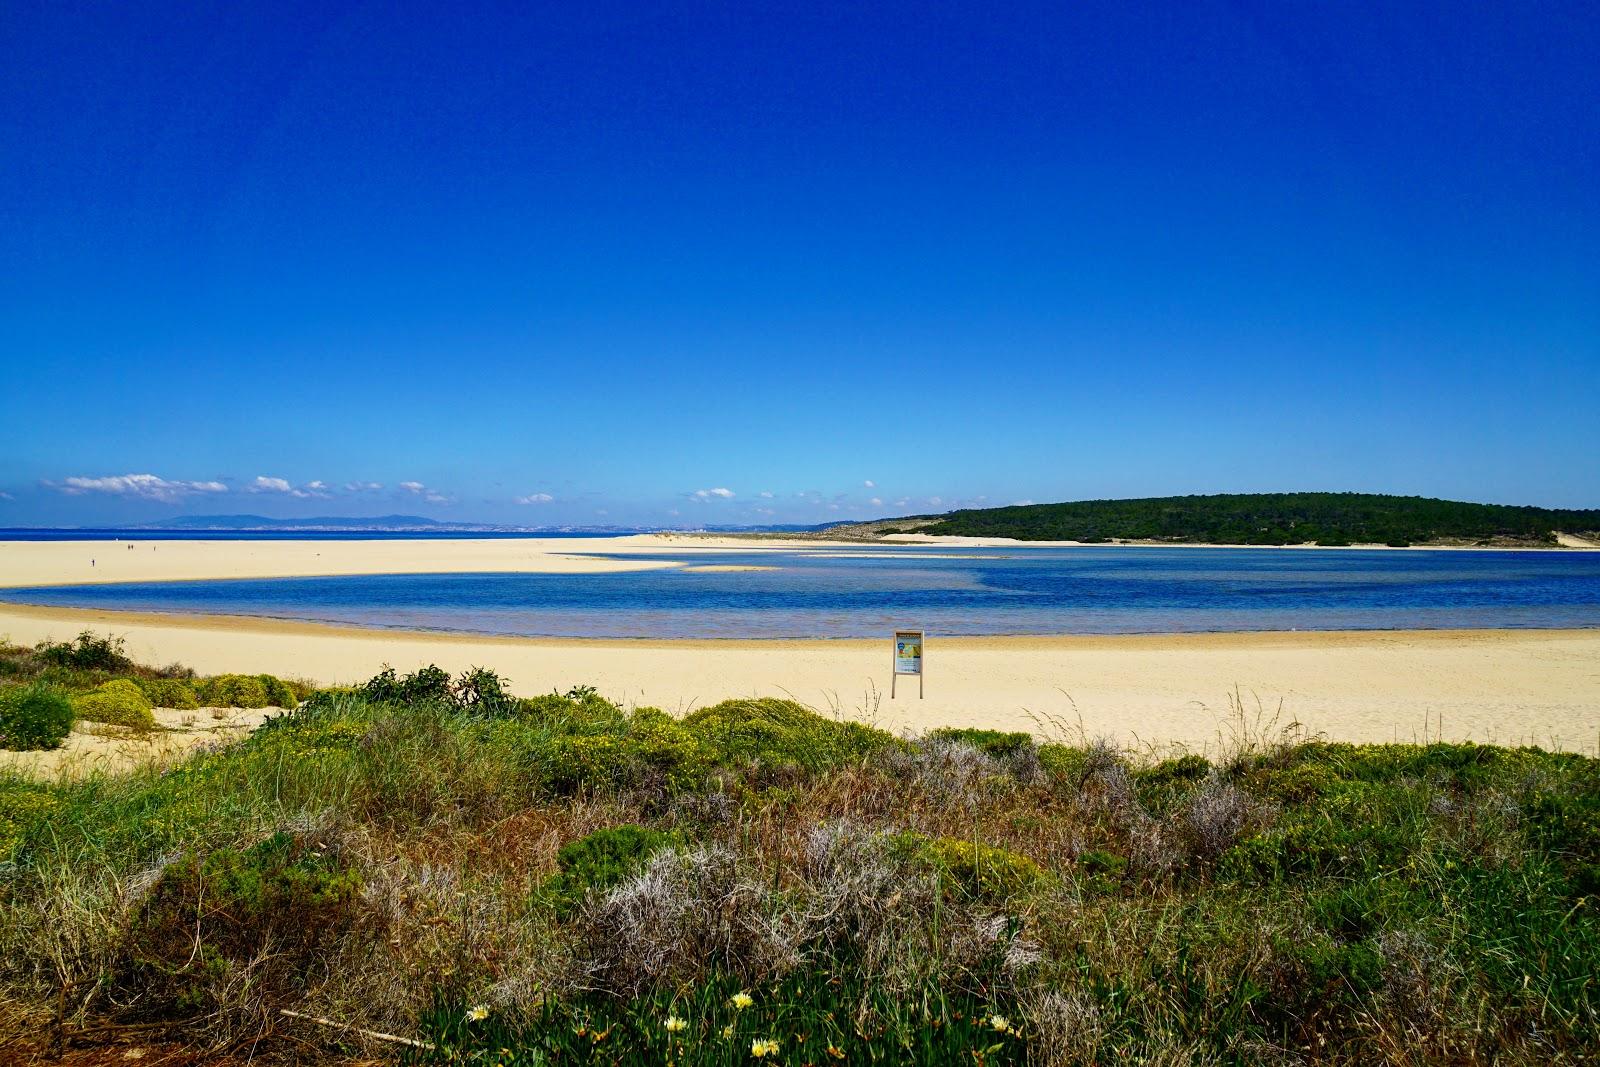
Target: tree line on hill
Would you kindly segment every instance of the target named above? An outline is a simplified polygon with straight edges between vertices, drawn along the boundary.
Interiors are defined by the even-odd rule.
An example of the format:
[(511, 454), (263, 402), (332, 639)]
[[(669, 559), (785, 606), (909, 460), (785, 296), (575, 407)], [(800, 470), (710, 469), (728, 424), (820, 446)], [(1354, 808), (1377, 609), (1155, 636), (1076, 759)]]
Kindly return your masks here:
[(1399, 546), (1432, 542), (1553, 545), (1556, 531), (1580, 534), (1600, 531), (1600, 510), (1566, 510), (1460, 502), (1412, 496), (1314, 492), (1278, 494), (1228, 494), (1069, 502), (955, 511), (914, 527), (920, 534), (1010, 537), (1021, 540), (1068, 540), (1093, 543), (1121, 540), (1260, 545), (1377, 543)]

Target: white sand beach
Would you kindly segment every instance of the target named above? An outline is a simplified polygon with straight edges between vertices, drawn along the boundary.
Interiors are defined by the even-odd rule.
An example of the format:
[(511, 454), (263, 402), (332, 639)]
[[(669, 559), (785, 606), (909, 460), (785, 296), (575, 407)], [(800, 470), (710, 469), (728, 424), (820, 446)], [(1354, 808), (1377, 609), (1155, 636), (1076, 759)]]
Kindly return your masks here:
[[(363, 680), (387, 662), (404, 671), (432, 662), (453, 671), (480, 664), (501, 671), (522, 694), (590, 684), (619, 702), (683, 711), (735, 695), (777, 695), (900, 730), (962, 725), (1111, 737), (1127, 744), (1213, 748), (1235, 728), (1230, 703), (1241, 696), (1254, 729), (1297, 722), (1310, 732), (1348, 741), (1471, 740), (1536, 744), (1595, 753), (1600, 742), (1600, 630), (1411, 631), (1032, 637), (929, 638), (925, 698), (904, 683), (890, 701), (889, 640), (610, 640), (528, 639), (348, 628), (223, 616), (180, 616), (0, 605), (0, 636), (19, 643), (68, 638), (85, 628), (124, 635), (131, 655), (151, 663), (182, 662), (201, 672), (261, 671), (337, 684)], [(177, 541), (173, 542), (0, 542), (0, 585), (344, 574), (513, 571), (582, 573), (680, 565), (650, 559), (586, 559), (588, 551), (627, 556), (671, 550), (714, 567), (726, 552), (751, 553), (820, 543), (642, 536), (599, 539), (375, 541)]]

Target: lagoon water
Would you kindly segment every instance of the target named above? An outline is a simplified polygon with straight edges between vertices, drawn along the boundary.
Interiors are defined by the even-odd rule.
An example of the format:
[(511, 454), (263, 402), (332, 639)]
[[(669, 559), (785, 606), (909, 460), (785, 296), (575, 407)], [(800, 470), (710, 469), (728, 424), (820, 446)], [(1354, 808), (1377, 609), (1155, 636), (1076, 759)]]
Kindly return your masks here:
[(747, 571), (675, 569), (599, 574), (475, 574), (391, 575), (96, 585), (0, 590), (0, 600), (37, 605), (254, 616), (360, 626), (528, 636), (706, 638), (878, 637), (898, 626), (916, 626), (936, 635), (1131, 633), (1292, 630), (1600, 627), (1600, 553), (1295, 550), (1097, 547), (998, 549), (865, 547), (699, 554), (658, 553), (644, 558), (773, 568)]

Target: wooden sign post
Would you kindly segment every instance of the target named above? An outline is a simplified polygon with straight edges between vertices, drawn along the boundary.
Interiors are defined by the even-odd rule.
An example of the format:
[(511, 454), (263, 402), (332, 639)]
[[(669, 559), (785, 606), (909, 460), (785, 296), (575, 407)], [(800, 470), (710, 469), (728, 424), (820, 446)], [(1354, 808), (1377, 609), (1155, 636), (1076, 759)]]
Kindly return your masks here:
[(919, 699), (923, 698), (924, 655), (924, 636), (922, 631), (896, 631), (893, 644), (893, 670), (891, 678), (891, 699), (895, 698), (896, 682), (901, 674), (917, 676), (919, 685)]

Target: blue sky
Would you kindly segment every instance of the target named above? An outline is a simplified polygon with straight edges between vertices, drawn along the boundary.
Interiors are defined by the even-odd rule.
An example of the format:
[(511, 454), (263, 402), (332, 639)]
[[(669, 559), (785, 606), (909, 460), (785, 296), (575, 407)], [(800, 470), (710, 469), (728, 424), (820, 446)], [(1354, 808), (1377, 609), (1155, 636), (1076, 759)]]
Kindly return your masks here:
[(15, 2), (0, 40), (0, 525), (148, 521), (175, 514), (409, 514), (510, 523), (814, 522), (985, 503), (1220, 491), (1350, 489), (1557, 506), (1600, 506), (1600, 78), (1600, 16), (1592, 5), (1005, 4), (273, 5), (83, 7)]

